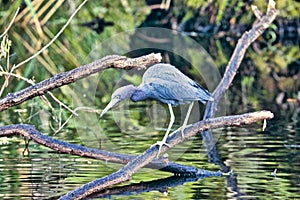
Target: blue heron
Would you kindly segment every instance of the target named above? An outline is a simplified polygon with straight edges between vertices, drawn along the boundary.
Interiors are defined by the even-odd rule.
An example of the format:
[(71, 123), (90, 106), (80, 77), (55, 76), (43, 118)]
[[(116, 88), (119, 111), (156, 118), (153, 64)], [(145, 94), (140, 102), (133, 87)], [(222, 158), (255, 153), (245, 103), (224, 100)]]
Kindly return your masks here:
[(141, 85), (137, 86), (131, 84), (119, 88), (112, 94), (111, 99), (109, 103), (104, 109), (100, 115), (100, 118), (111, 108), (115, 106), (125, 99), (130, 99), (135, 102), (144, 100), (148, 99), (152, 99), (160, 101), (168, 105), (169, 110), (170, 114), (170, 122), (163, 140), (157, 143), (159, 146), (159, 151), (157, 155), (159, 155), (161, 147), (164, 145), (169, 146), (166, 142), (168, 136), (175, 119), (173, 111), (172, 106), (176, 106), (180, 104), (190, 104), (187, 113), (186, 117), (181, 128), (182, 137), (184, 137), (183, 131), (187, 124), (193, 105), (194, 101), (199, 101), (205, 103), (208, 101), (214, 101), (210, 93), (199, 84), (191, 79), (185, 75), (172, 65), (168, 64), (164, 64), (160, 63), (152, 66), (144, 73), (143, 77), (143, 81)]

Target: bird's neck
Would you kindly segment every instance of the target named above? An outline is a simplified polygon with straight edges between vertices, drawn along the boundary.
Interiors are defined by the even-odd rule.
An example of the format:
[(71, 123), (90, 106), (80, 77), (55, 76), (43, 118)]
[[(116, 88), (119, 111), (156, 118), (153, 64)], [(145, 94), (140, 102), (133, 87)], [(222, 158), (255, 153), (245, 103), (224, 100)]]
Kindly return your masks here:
[(143, 90), (141, 87), (137, 87), (133, 94), (132, 95), (130, 99), (135, 102), (140, 101), (142, 101), (148, 98), (149, 98), (146, 92), (144, 91)]

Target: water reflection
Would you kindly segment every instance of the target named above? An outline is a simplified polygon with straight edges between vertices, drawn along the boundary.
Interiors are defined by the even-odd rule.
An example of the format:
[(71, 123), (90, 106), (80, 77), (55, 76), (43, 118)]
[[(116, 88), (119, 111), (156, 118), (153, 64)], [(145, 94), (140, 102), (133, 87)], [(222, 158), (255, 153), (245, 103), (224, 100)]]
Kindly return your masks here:
[[(228, 177), (214, 177), (187, 182), (168, 188), (168, 196), (173, 199), (179, 199), (186, 198), (191, 199), (234, 198), (269, 199), (275, 197), (285, 199), (300, 198), (298, 190), (300, 186), (300, 148), (286, 145), (299, 144), (299, 129), (293, 121), (291, 123), (273, 120), (265, 132), (261, 132), (255, 125), (244, 128), (234, 128), (223, 130), (217, 144), (223, 162), (233, 170), (236, 182), (232, 183)], [(0, 184), (0, 196), (11, 199), (19, 197), (36, 199), (55, 198), (75, 188), (96, 178), (105, 176), (118, 169), (121, 165), (102, 162), (54, 152), (35, 144), (30, 145), (30, 156), (25, 158), (22, 154), (24, 144), (16, 141), (0, 148), (0, 171), (1, 175)], [(207, 162), (207, 153), (200, 137), (196, 137), (187, 147), (186, 143), (180, 145), (168, 153), (171, 160), (175, 157), (177, 162), (207, 170), (216, 171), (222, 169), (217, 164)], [(154, 141), (158, 139), (157, 132), (150, 136), (154, 140), (145, 141), (143, 137), (132, 137), (113, 129), (107, 129), (110, 140), (114, 142), (118, 152), (133, 153), (141, 153)], [(149, 169), (143, 169), (135, 174), (131, 182), (136, 183), (170, 177), (169, 173), (156, 171)], [(121, 195), (109, 196), (114, 199), (135, 198), (146, 199), (156, 197), (164, 197), (164, 189), (125, 193)], [(271, 174), (277, 168), (276, 176)], [(181, 150), (186, 152), (179, 157)], [(125, 184), (130, 188), (130, 183)], [(14, 148), (19, 145), (19, 149)], [(126, 197), (123, 195), (131, 195)]]

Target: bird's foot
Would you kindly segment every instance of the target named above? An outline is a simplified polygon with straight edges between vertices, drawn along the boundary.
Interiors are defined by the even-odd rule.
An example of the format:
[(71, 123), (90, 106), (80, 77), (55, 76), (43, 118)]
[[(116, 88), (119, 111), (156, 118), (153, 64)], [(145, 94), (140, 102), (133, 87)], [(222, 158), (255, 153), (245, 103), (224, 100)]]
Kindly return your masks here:
[(184, 129), (185, 131), (186, 126), (182, 126), (180, 127), (175, 131), (172, 133), (179, 131), (181, 131), (181, 134), (182, 138), (185, 138), (184, 133)]
[(166, 141), (162, 140), (163, 141), (158, 141), (153, 145), (159, 145), (159, 149), (156, 157), (158, 158), (160, 154), (161, 150), (161, 149), (163, 146), (164, 145), (168, 147), (169, 149), (170, 147), (171, 146), (167, 144)]

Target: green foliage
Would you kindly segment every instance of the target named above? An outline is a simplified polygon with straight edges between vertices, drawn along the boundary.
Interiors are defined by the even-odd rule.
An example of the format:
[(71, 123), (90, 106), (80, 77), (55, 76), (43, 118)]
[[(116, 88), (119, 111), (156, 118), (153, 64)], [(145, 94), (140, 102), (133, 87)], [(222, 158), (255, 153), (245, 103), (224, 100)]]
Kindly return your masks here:
[[(276, 6), (279, 11), (280, 9), (280, 16), (285, 18), (287, 17), (291, 17), (296, 18), (300, 16), (299, 13), (300, 8), (300, 4), (298, 1), (292, 0), (279, 0), (281, 1), (276, 1)], [(254, 0), (253, 5), (257, 5), (259, 9), (266, 10), (268, 1)]]
[(245, 87), (249, 87), (247, 88), (251, 87), (255, 80), (254, 77), (250, 76), (252, 77), (244, 76), (242, 80), (242, 85)]
[[(0, 46), (1, 44), (0, 49), (0, 62), (4, 57), (4, 59), (8, 59), (11, 45), (12, 44), (11, 40), (9, 40), (7, 35), (4, 35), (4, 38), (3, 36)], [(2, 66), (1, 67), (2, 69)]]
[(195, 8), (199, 8), (201, 6), (207, 5), (208, 3), (208, 1), (202, 0), (188, 0), (187, 2), (187, 6)]
[[(96, 46), (100, 46), (117, 33), (132, 30), (143, 22), (150, 9), (146, 7), (144, 2), (131, 0), (121, 1), (111, 1), (105, 0), (100, 3), (96, 1), (90, 1), (83, 7), (60, 37), (45, 51), (27, 64), (12, 73), (18, 76), (12, 76), (8, 79), (8, 83), (4, 89), (2, 96), (10, 92), (18, 91), (26, 87), (31, 83), (41, 81), (63, 71), (69, 70), (102, 57), (110, 53), (112, 49), (95, 49)], [(26, 1), (26, 5), (20, 12), (7, 35), (2, 38), (0, 52), (2, 74), (0, 78), (2, 84), (5, 79), (3, 72), (8, 73), (12, 66), (17, 64), (35, 53), (50, 41), (63, 26), (81, 1), (67, 1), (61, 4), (57, 1), (50, 2), (44, 1)], [(272, 46), (271, 44), (277, 40), (276, 32), (278, 27), (272, 24), (266, 35), (268, 43), (266, 47), (262, 49), (258, 57), (256, 51), (248, 51), (247, 56), (252, 59), (263, 81), (269, 78), (269, 74), (272, 70), (277, 73), (287, 72), (287, 67), (290, 63), (299, 58), (299, 47)], [(212, 2), (200, 0), (175, 1), (174, 12), (179, 12), (180, 8), (186, 9), (183, 21), (193, 18), (197, 8), (203, 12), (213, 5), (216, 10), (215, 16), (210, 16), (206, 19), (214, 17), (217, 24), (229, 17), (230, 23), (235, 23), (238, 18), (240, 22), (248, 22), (253, 15), (246, 1), (216, 1)], [(115, 89), (112, 82), (120, 79), (123, 73), (118, 70), (106, 70), (101, 77), (101, 83), (97, 87), (95, 103), (109, 102), (111, 92)], [(220, 68), (225, 67), (232, 53), (231, 49), (236, 44), (230, 40), (230, 47), (224, 45), (221, 40), (215, 39), (215, 52), (209, 52), (214, 56), (216, 65)], [(102, 33), (98, 34), (87, 27), (81, 26), (79, 24), (94, 20), (96, 16), (115, 23), (113, 27), (106, 27)], [(21, 5), (22, 1), (20, 0), (12, 3), (0, 12), (0, 23), (4, 30), (8, 25), (16, 9)], [(296, 11), (300, 4), (295, 1), (285, 0), (276, 3), (281, 10), (282, 16), (296, 16)], [(67, 105), (72, 105), (72, 91), (68, 85), (55, 91), (56, 96)], [(48, 103), (39, 98), (35, 101), (43, 108), (49, 109), (55, 115), (55, 109), (60, 109), (59, 105), (48, 96)], [(124, 75), (123, 79), (136, 85), (141, 82), (141, 77)], [(252, 2), (263, 10), (266, 6), (265, 0)], [(252, 83), (248, 76), (241, 80), (244, 86)], [(194, 63), (198, 59), (188, 50)], [(128, 43), (129, 38), (122, 38), (124, 42), (124, 48)], [(286, 80), (286, 84), (282, 84), (285, 89), (289, 84), (291, 80)], [(189, 74), (198, 74), (192, 70)], [(21, 108), (29, 107), (22, 104)], [(250, 11), (245, 13), (244, 10)]]
[(228, 0), (224, 1), (218, 2), (218, 12), (216, 18), (216, 22), (219, 23), (222, 19), (224, 15), (225, 11), (226, 13), (226, 8), (228, 5), (230, 1)]

